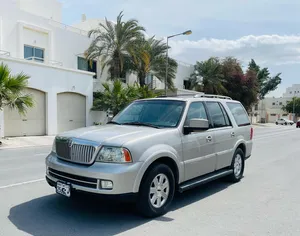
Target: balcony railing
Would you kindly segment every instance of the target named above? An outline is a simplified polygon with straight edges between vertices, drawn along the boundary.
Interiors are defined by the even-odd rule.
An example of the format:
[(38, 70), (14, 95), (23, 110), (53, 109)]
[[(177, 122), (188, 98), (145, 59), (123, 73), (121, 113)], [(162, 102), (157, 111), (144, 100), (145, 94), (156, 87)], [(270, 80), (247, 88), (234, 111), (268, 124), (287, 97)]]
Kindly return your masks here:
[(0, 50), (0, 54), (1, 56), (5, 56), (9, 57), (10, 56), (10, 52), (6, 51)]
[(78, 28), (71, 26), (65, 24), (57, 21), (55, 21), (51, 19), (49, 19), (49, 24), (51, 24), (53, 26), (66, 30), (79, 34), (84, 36), (88, 36), (88, 31), (82, 30)]

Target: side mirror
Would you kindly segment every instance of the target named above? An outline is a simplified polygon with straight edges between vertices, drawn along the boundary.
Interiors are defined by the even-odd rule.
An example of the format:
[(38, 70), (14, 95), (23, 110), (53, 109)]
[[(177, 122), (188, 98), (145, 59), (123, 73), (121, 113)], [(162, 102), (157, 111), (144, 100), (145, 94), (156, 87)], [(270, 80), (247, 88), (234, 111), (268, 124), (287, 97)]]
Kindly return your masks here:
[(191, 119), (189, 122), (189, 126), (185, 126), (184, 129), (184, 134), (188, 134), (195, 131), (205, 131), (209, 129), (209, 121), (206, 119)]

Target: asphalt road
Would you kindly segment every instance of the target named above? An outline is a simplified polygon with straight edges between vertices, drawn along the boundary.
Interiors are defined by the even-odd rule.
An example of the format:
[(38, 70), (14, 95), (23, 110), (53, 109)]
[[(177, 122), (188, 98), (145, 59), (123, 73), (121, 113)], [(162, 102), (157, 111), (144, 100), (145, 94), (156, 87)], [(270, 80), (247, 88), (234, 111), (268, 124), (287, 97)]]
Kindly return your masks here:
[(0, 150), (0, 236), (30, 235), (51, 236), (70, 236), (85, 235), (89, 236), (118, 235), (138, 236), (143, 235), (170, 235), (175, 236), (189, 235), (214, 236), (285, 235), (300, 235), (300, 179), (300, 130), (293, 127), (255, 127), (253, 156), (246, 162), (245, 176), (240, 183), (230, 185), (220, 180), (176, 196), (172, 209), (167, 215), (154, 220), (147, 220), (136, 215), (132, 205), (108, 202), (92, 197), (86, 197), (78, 201), (70, 201), (63, 197), (56, 195), (54, 189), (49, 187), (44, 180), (44, 158), (51, 148), (31, 148), (11, 150)]

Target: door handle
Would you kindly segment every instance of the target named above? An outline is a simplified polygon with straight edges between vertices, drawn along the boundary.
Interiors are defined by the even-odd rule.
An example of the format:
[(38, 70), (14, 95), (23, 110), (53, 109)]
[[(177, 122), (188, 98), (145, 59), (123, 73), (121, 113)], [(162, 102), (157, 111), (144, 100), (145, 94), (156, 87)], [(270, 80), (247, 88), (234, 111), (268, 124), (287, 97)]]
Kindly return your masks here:
[(212, 136), (207, 136), (206, 138), (207, 142), (211, 142), (212, 140)]
[(231, 137), (234, 137), (235, 135), (235, 133), (233, 132), (231, 132)]

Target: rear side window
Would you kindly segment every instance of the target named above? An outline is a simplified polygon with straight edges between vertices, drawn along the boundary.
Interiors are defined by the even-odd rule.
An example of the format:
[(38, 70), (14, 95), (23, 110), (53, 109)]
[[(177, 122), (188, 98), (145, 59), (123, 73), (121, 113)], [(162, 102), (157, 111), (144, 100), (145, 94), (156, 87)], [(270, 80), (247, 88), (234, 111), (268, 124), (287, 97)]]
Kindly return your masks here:
[(243, 106), (239, 103), (227, 103), (227, 105), (231, 112), (238, 126), (245, 126), (250, 125), (250, 121), (247, 113)]
[(223, 113), (222, 108), (221, 108), (219, 103), (217, 102), (206, 102), (207, 108), (213, 123), (214, 128), (218, 128), (230, 126), (230, 124), (227, 116), (227, 120), (226, 118), (226, 114)]

